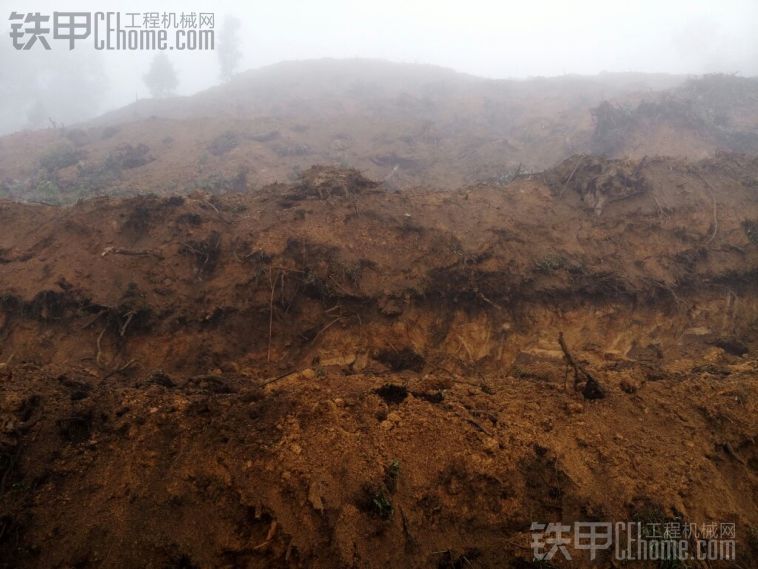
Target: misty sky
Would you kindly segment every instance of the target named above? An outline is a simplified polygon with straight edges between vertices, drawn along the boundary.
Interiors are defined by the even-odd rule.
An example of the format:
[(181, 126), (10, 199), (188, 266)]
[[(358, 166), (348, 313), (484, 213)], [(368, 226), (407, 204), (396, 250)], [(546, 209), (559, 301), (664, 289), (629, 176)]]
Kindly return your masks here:
[[(436, 64), (476, 75), (499, 78), (598, 73), (602, 71), (640, 71), (696, 74), (718, 72), (758, 75), (758, 0), (570, 0), (385, 0), (374, 2), (350, 0), (251, 0), (234, 2), (227, 0), (160, 1), (97, 1), (1, 0), (3, 41), (8, 41), (8, 16), (11, 10), (40, 12), (88, 10), (131, 12), (154, 11), (216, 12), (218, 30), (225, 14), (236, 14), (242, 21), (244, 58), (240, 70), (287, 60), (326, 57), (372, 57), (398, 61)], [(149, 95), (142, 79), (153, 54), (144, 52), (97, 52), (104, 59), (109, 82), (103, 108), (119, 106)], [(215, 53), (171, 52), (171, 58), (180, 74), (179, 94), (189, 94), (218, 82), (218, 67)], [(24, 57), (24, 53), (11, 53), (10, 57)]]

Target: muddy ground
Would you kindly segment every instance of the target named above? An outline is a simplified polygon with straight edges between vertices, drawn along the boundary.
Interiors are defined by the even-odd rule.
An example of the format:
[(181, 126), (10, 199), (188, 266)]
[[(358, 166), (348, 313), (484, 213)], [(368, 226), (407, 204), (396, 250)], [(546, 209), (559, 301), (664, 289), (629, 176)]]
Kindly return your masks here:
[[(698, 162), (671, 159), (609, 160), (579, 154), (540, 175), (520, 175), (506, 186), (481, 184), (450, 192), (422, 189), (400, 192), (345, 168), (313, 167), (292, 184), (276, 184), (254, 192), (87, 200), (70, 207), (0, 202), (0, 473), (0, 561), (9, 567), (550, 567), (531, 561), (530, 522), (597, 520), (736, 522), (738, 561), (709, 567), (752, 567), (758, 558), (756, 407), (758, 368), (758, 160), (733, 153)], [(554, 566), (615, 566), (607, 554), (594, 563), (578, 551), (573, 562), (554, 560)]]

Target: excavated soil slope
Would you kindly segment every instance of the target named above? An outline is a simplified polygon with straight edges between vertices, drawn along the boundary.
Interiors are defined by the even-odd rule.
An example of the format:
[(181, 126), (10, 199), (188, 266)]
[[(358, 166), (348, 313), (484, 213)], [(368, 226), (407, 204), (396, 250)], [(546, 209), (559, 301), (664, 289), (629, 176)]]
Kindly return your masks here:
[(758, 368), (758, 160), (735, 154), (695, 163), (664, 159), (613, 161), (578, 155), (540, 176), (521, 177), (505, 187), (474, 186), (453, 192), (393, 191), (352, 171), (314, 166), (292, 185), (273, 185), (255, 193), (88, 200), (66, 208), (4, 202), (0, 206), (0, 437), (0, 561), (7, 567), (530, 567), (529, 528), (531, 521), (616, 520), (736, 521), (739, 562), (745, 568), (756, 562), (756, 404)]

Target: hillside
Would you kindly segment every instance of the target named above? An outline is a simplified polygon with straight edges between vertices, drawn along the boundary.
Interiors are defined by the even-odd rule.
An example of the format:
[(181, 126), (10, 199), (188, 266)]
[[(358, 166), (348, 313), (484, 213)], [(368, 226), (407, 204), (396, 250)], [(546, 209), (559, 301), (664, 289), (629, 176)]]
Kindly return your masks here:
[[(540, 569), (605, 567), (745, 569), (758, 562), (758, 81), (734, 76), (689, 77), (630, 73), (504, 81), (472, 77), (436, 67), (365, 60), (322, 60), (285, 63), (240, 74), (230, 82), (190, 97), (138, 101), (86, 123), (0, 137), (0, 569), (71, 568), (309, 568)], [(629, 522), (645, 525), (735, 523), (737, 559), (620, 561), (606, 548), (594, 560), (588, 551), (570, 544), (573, 560), (534, 560), (532, 523)], [(692, 550), (717, 543), (694, 535), (682, 539)], [(662, 537), (647, 535), (646, 554), (663, 547)]]
[[(544, 170), (576, 153), (601, 152), (614, 156), (656, 154), (696, 158), (712, 155), (716, 150), (747, 151), (734, 141), (695, 133), (679, 141), (673, 129), (627, 148), (619, 143), (618, 125), (609, 127), (607, 117), (593, 112), (605, 102), (625, 117), (627, 107), (679, 88), (687, 100), (698, 93), (682, 90), (686, 77), (638, 74), (605, 74), (594, 77), (568, 76), (517, 81), (480, 79), (436, 67), (365, 60), (321, 60), (285, 63), (241, 74), (231, 82), (191, 97), (140, 101), (86, 124), (0, 137), (0, 192), (9, 197), (43, 201), (71, 202), (81, 197), (106, 193), (185, 192), (200, 188), (212, 191), (258, 187), (278, 181), (290, 181), (314, 163), (353, 167), (402, 189), (419, 186), (453, 189), (469, 183), (507, 183), (515, 174)], [(754, 133), (756, 125), (724, 124), (723, 130)], [(753, 96), (736, 110), (741, 116), (756, 111)], [(753, 83), (748, 82), (748, 93), (756, 93)]]

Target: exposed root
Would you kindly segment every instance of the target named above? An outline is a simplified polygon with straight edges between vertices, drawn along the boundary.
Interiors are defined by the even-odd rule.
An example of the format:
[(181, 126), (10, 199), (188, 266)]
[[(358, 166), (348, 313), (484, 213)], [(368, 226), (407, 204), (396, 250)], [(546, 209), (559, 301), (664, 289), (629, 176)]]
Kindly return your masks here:
[(121, 337), (125, 337), (124, 336), (128, 327), (136, 313), (135, 311), (131, 311), (127, 313), (127, 318), (125, 322), (121, 327), (119, 332)]
[(107, 324), (101, 332), (98, 337), (96, 343), (97, 350), (96, 352), (96, 356), (95, 360), (98, 366), (102, 366), (101, 361), (102, 349), (101, 345), (102, 339), (105, 334), (107, 330)]
[(101, 379), (102, 380), (108, 379), (114, 375), (121, 373), (132, 367), (137, 361), (133, 359), (127, 362), (123, 365), (118, 367), (115, 369), (104, 375)]
[(319, 331), (314, 337), (311, 341), (311, 344), (315, 343), (316, 339), (319, 337), (327, 330), (336, 323), (344, 319), (343, 317), (337, 317), (322, 328)]
[(574, 390), (577, 391), (583, 382), (582, 395), (587, 399), (599, 399), (605, 397), (605, 392), (599, 381), (588, 372), (574, 357), (569, 350), (567, 346), (562, 332), (559, 332), (558, 340), (567, 363), (572, 369), (574, 373)]
[(102, 251), (101, 256), (103, 257), (114, 254), (122, 255), (127, 256), (141, 256), (139, 257), (151, 256), (161, 260), (165, 259), (161, 253), (150, 250), (130, 250), (112, 247), (107, 247)]

